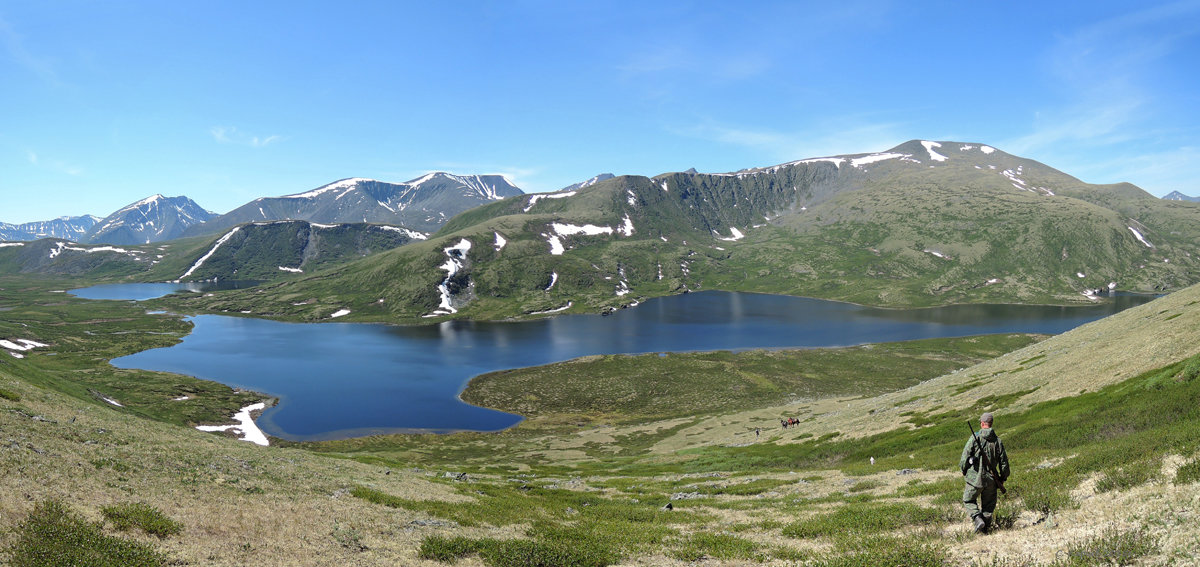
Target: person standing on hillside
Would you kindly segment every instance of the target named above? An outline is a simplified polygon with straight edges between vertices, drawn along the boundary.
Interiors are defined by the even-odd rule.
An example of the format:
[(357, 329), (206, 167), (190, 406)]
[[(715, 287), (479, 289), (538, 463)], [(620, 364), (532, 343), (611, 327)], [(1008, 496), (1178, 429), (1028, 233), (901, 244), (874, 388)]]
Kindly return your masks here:
[(967, 483), (963, 495), (964, 508), (973, 521), (975, 533), (986, 533), (990, 527), (997, 501), (997, 489), (1003, 490), (1003, 485), (1010, 473), (1009, 461), (1004, 446), (992, 427), (994, 416), (990, 411), (980, 417), (980, 430), (968, 440), (962, 452), (959, 465)]

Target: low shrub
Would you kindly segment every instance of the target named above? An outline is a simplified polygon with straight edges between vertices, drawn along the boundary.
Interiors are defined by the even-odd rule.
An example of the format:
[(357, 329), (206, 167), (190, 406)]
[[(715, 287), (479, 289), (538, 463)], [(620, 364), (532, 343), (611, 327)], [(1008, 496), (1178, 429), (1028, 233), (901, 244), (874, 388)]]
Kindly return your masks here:
[(839, 553), (810, 563), (810, 567), (940, 567), (950, 564), (945, 551), (941, 546), (917, 539), (884, 537), (867, 537), (867, 538), (847, 540), (838, 544)]
[(88, 522), (74, 513), (65, 505), (56, 501), (47, 501), (38, 505), (16, 530), (16, 542), (9, 547), (9, 564), (13, 567), (43, 567), (53, 565), (86, 565), (90, 567), (155, 567), (167, 565), (167, 557), (148, 545), (104, 534), (100, 525)]
[(1132, 565), (1136, 559), (1149, 555), (1158, 549), (1157, 539), (1140, 528), (1122, 530), (1114, 527), (1106, 530), (1098, 536), (1079, 543), (1070, 544), (1065, 552), (1059, 554), (1060, 561), (1065, 560), (1065, 565), (1072, 567), (1120, 565)]
[(182, 524), (166, 516), (156, 508), (147, 504), (140, 503), (126, 503), (102, 508), (102, 513), (118, 530), (127, 531), (136, 527), (148, 534), (163, 538), (181, 533), (183, 528)]
[(695, 533), (679, 544), (672, 554), (677, 559), (692, 562), (697, 561), (706, 556), (723, 560), (742, 559), (750, 559), (754, 557), (759, 547), (755, 542), (730, 534)]
[(439, 536), (428, 536), (422, 542), (418, 554), (420, 558), (444, 562), (453, 562), (461, 558), (478, 553), (481, 546), (480, 541), (458, 536), (451, 538)]
[(0, 398), (11, 401), (18, 402), (21, 400), (21, 396), (17, 393), (6, 389), (0, 388)]
[(909, 503), (885, 503), (881, 504), (847, 504), (830, 513), (793, 523), (783, 528), (783, 535), (796, 538), (830, 537), (848, 534), (870, 534), (893, 530), (908, 526), (929, 526), (944, 523), (946, 518), (939, 510), (923, 507)]
[(1200, 460), (1195, 460), (1182, 466), (1177, 470), (1174, 483), (1178, 485), (1192, 483), (1200, 481)]

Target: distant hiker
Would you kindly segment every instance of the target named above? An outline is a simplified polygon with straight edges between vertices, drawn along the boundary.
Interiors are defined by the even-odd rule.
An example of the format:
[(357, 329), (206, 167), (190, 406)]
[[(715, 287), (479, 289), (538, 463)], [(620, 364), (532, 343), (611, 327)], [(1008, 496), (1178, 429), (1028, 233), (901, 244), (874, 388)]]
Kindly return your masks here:
[(870, 458), (870, 464), (873, 465), (875, 464), (875, 460), (873, 456), (871, 457)]
[(788, 421), (781, 419), (781, 424), (784, 429), (786, 429), (788, 426)]
[(755, 431), (756, 435), (756, 437), (757, 439), (760, 435), (760, 429), (758, 428), (757, 427)]
[(972, 435), (963, 449), (959, 465), (965, 478), (966, 486), (963, 493), (963, 504), (965, 510), (971, 518), (976, 533), (986, 533), (990, 528), (997, 500), (997, 491), (1006, 492), (1003, 485), (1010, 473), (1009, 463), (1004, 446), (992, 427), (994, 415), (990, 411), (980, 417), (980, 429), (977, 433), (972, 429)]

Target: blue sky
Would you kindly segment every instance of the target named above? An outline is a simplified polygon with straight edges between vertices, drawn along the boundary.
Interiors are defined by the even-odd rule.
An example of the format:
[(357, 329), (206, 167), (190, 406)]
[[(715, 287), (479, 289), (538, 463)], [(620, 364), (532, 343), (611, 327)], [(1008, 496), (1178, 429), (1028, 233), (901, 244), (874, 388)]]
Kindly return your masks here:
[(985, 143), (1050, 165), (1091, 183), (1132, 182), (1159, 196), (1174, 190), (1200, 195), (1200, 2), (906, 2), (880, 0), (827, 2), (226, 2), (0, 1), (0, 221), (18, 223), (86, 213), (102, 216), (151, 194), (186, 195), (219, 214), (258, 197), (298, 193), (349, 176), (404, 182), (436, 169), (464, 174), (504, 173), (527, 192), (554, 190), (603, 172), (650, 175), (694, 167), (703, 172), (723, 172), (827, 155), (880, 151), (914, 138)]

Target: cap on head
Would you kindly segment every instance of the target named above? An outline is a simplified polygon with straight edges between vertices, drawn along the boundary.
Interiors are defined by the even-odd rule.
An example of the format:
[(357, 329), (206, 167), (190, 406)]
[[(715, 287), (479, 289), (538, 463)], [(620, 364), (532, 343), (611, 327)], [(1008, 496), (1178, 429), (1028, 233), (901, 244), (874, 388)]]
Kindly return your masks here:
[(983, 423), (992, 424), (994, 417), (991, 412), (987, 412), (981, 415), (980, 422)]

